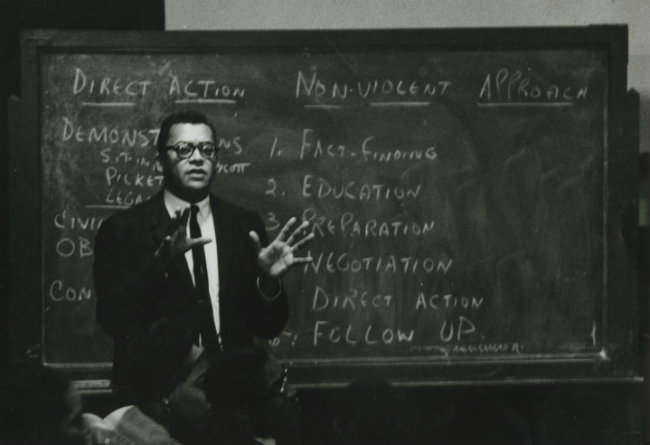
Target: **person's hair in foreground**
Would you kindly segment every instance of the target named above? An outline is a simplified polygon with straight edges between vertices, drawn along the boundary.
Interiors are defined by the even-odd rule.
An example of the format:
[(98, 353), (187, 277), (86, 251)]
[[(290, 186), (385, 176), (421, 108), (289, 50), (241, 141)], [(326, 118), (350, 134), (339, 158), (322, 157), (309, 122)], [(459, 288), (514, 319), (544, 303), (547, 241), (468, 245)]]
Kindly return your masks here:
[(13, 364), (0, 371), (0, 444), (61, 444), (72, 445), (89, 443), (90, 437), (81, 413), (81, 401), (79, 395), (67, 377), (52, 369), (36, 364)]

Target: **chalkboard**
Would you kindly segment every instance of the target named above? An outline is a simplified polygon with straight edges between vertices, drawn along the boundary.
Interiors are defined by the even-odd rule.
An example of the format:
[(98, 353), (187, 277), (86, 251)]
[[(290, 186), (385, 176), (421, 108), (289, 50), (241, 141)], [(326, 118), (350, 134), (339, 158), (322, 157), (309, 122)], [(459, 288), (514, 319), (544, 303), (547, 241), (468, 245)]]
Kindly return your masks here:
[(40, 261), (31, 264), (33, 287), (41, 302), (39, 357), (50, 366), (106, 370), (111, 364), (111, 343), (96, 322), (92, 270), (94, 235), (103, 220), (116, 211), (147, 199), (159, 190), (163, 179), (154, 158), (158, 124), (167, 113), (181, 109), (200, 109), (215, 123), (220, 151), (212, 192), (261, 214), (271, 238), (291, 215), (310, 220), (316, 237), (308, 249), (315, 262), (292, 271), (284, 281), (292, 310), (285, 332), (265, 345), (305, 384), (341, 383), (364, 371), (399, 381), (456, 381), (631, 376), (634, 372), (625, 357), (630, 357), (629, 329), (610, 307), (627, 303), (612, 273), (612, 246), (609, 233), (616, 226), (619, 197), (625, 197), (624, 161), (632, 149), (617, 141), (616, 125), (625, 91), (626, 33), (624, 26), (577, 29), (247, 33), (76, 33), (37, 32), (24, 37), (28, 88), (33, 88), (36, 163), (27, 167), (36, 172), (38, 218), (30, 230), (39, 232)]

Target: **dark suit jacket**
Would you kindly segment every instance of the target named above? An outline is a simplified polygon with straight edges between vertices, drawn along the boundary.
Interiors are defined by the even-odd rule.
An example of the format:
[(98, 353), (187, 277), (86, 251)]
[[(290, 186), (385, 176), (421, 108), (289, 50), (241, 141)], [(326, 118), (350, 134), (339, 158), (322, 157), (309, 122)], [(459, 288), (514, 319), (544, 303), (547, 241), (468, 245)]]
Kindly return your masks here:
[[(97, 319), (104, 329), (114, 340), (113, 384), (128, 387), (152, 383), (149, 379), (171, 377), (187, 354), (198, 332), (198, 305), (194, 298), (191, 277), (184, 255), (179, 255), (164, 271), (154, 260), (154, 254), (169, 230), (170, 218), (164, 205), (163, 193), (160, 192), (148, 201), (115, 214), (103, 222), (96, 236), (95, 247), (94, 281), (97, 294)], [(223, 201), (211, 195), (210, 199), (215, 225), (218, 255), (221, 335), (225, 351), (249, 347), (253, 345), (253, 335), (263, 338), (272, 338), (282, 331), (288, 316), (287, 298), (283, 292), (277, 300), (268, 303), (260, 294), (257, 288), (256, 252), (247, 232), (255, 230), (264, 245), (268, 242), (260, 215)]]

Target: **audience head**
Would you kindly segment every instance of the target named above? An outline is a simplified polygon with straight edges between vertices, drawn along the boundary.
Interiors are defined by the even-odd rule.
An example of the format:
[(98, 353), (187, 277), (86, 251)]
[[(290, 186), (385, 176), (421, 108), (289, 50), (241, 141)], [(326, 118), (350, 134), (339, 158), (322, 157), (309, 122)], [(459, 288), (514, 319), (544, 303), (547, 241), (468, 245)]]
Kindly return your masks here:
[(406, 430), (402, 424), (402, 415), (396, 390), (389, 382), (379, 379), (359, 379), (350, 384), (342, 393), (342, 399), (340, 417), (336, 424), (339, 437), (339, 443), (346, 444), (357, 444), (361, 443), (384, 444), (401, 443), (408, 435)]
[(52, 369), (38, 365), (25, 365), (21, 364), (10, 366), (0, 374), (0, 421), (3, 425), (0, 429), (0, 444), (89, 444), (91, 439), (81, 413), (82, 406), (80, 396), (71, 383), (64, 375)]

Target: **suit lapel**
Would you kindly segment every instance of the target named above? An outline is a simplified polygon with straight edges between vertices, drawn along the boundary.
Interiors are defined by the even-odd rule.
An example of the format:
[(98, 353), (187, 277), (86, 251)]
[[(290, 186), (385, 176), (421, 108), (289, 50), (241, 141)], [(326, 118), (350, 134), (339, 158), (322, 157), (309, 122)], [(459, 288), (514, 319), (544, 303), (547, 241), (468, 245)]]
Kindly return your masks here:
[(214, 223), (215, 223), (215, 230), (217, 245), (217, 249), (219, 276), (219, 286), (221, 290), (226, 289), (226, 284), (230, 275), (229, 271), (232, 264), (232, 253), (234, 237), (233, 219), (224, 211), (224, 207), (220, 205), (219, 199), (212, 195), (210, 199)]
[[(171, 220), (164, 203), (163, 191), (161, 191), (152, 199), (153, 205), (151, 221), (154, 240), (154, 245), (158, 248), (167, 234), (170, 227)], [(189, 296), (193, 292), (194, 288), (188, 266), (184, 255), (178, 255), (169, 266), (168, 270), (173, 276), (177, 277), (183, 286), (187, 290)]]

